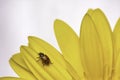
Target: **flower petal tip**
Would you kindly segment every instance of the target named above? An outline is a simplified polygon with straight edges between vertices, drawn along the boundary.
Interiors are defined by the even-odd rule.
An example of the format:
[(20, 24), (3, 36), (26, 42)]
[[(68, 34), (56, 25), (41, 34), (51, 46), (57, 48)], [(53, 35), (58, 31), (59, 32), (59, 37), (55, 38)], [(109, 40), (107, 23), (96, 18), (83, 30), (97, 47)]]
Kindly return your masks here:
[(91, 8), (90, 10), (89, 8), (87, 12), (92, 11), (93, 11), (95, 10)]
[(28, 40), (30, 41), (34, 39), (36, 39), (43, 40), (35, 36), (28, 36)]
[(54, 22), (54, 23), (63, 21), (59, 19), (56, 19)]
[(55, 31), (57, 26), (58, 28), (58, 26), (61, 22), (61, 20), (57, 19), (54, 21), (54, 29)]
[(102, 11), (100, 8), (96, 8), (95, 10)]
[(69, 29), (70, 27), (67, 23), (59, 19), (56, 19), (54, 23), (54, 31), (57, 32), (57, 31), (61, 32), (63, 30)]
[(12, 58), (12, 56), (9, 60), (9, 64), (11, 64)]
[(21, 45), (20, 50), (20, 52), (24, 49), (28, 47), (24, 45)]
[(32, 39), (33, 38), (37, 38), (34, 36), (28, 36), (28, 40)]
[(54, 22), (54, 27), (58, 26), (59, 25), (60, 26), (62, 24), (67, 24), (65, 22), (59, 19), (56, 19)]
[(15, 54), (11, 56), (9, 60), (9, 63), (12, 59), (13, 58), (14, 58), (16, 54)]
[(56, 30), (57, 31), (61, 29), (61, 27), (64, 27), (61, 25), (65, 23), (61, 20), (59, 19), (56, 19), (54, 22), (54, 30), (56, 34)]

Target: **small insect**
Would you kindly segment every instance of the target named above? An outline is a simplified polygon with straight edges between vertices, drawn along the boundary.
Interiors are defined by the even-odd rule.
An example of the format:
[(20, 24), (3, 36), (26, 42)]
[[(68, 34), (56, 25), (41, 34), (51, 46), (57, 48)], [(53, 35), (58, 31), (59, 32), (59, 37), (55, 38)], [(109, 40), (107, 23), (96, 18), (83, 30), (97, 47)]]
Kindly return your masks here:
[(43, 65), (47, 65), (52, 64), (48, 56), (41, 52), (38, 54), (40, 56), (37, 58), (41, 59)]

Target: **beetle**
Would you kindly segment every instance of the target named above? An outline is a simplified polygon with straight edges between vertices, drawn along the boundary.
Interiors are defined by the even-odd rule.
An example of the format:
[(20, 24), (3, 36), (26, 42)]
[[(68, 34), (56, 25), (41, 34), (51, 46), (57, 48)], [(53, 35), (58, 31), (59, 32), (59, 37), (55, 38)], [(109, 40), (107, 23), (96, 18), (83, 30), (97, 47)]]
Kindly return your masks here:
[(39, 57), (37, 58), (41, 59), (43, 66), (45, 65), (49, 65), (52, 64), (50, 58), (46, 55), (43, 53), (42, 52), (38, 53)]

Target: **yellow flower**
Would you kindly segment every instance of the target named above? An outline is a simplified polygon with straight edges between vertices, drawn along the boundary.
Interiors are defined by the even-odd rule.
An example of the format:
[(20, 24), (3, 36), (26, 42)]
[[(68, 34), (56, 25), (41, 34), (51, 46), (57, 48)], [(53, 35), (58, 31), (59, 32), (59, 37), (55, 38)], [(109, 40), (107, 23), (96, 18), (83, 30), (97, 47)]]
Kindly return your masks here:
[[(62, 54), (49, 44), (41, 39), (38, 38), (33, 36), (29, 36), (28, 39), (29, 41), (28, 46), (21, 46), (20, 51), (20, 53), (18, 53), (12, 56), (9, 62), (12, 67), (17, 74), (18, 74), (19, 78), (11, 77), (1, 77), (0, 80), (119, 80), (120, 78), (120, 67), (119, 69), (120, 63), (120, 55), (119, 57), (120, 49), (120, 22), (120, 18), (118, 21), (113, 32), (111, 31), (110, 26), (105, 16), (101, 10), (100, 9), (92, 10), (90, 8), (84, 17), (81, 24), (80, 37), (78, 37), (74, 31), (64, 22), (60, 20), (55, 20), (54, 25), (55, 35), (62, 53)], [(42, 61), (39, 55), (40, 51), (41, 52), (48, 56), (51, 62), (49, 65), (43, 65)], [(40, 59), (39, 61), (37, 60)]]

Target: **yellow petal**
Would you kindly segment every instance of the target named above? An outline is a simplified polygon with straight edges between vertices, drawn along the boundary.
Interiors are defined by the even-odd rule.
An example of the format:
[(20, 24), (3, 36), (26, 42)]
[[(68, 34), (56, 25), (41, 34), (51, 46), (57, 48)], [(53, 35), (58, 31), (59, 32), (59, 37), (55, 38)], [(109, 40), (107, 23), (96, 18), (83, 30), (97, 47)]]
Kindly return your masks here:
[(92, 15), (94, 11), (93, 9), (88, 9), (87, 14)]
[[(58, 63), (53, 59), (55, 58), (50, 55), (51, 54), (47, 55), (47, 57), (48, 55), (51, 61), (53, 63), (48, 66), (45, 65), (44, 67), (43, 65), (40, 60), (40, 62), (35, 61), (38, 60), (35, 58), (39, 57), (38, 53), (32, 50), (31, 48), (27, 47), (22, 47), (21, 50), (21, 52), (25, 53), (23, 54), (25, 58), (25, 61), (35, 76), (39, 79), (40, 79), (39, 76), (42, 76), (43, 79), (48, 80), (55, 80), (53, 79), (57, 80), (59, 78), (61, 80), (72, 80), (71, 76), (65, 71), (67, 70), (63, 70), (65, 69)], [(47, 51), (42, 48), (41, 48), (37, 46), (35, 46), (39, 48), (40, 52), (43, 51), (43, 53), (47, 53), (48, 54)]]
[[(14, 77), (0, 77), (0, 80), (25, 80), (27, 79), (18, 78)], [(28, 78), (27, 80), (30, 80)]]
[[(70, 80), (71, 78), (66, 71), (67, 70), (64, 71), (65, 68), (66, 70), (66, 63), (65, 65), (66, 62), (62, 55), (53, 47), (51, 45), (44, 41), (36, 37), (34, 37), (30, 36), (29, 39), (29, 47), (36, 51), (38, 55), (39, 52), (43, 52), (49, 56), (51, 56), (51, 57), (55, 63), (55, 65), (58, 69), (59, 68), (60, 72), (61, 70), (62, 72), (61, 74), (65, 75), (63, 76), (69, 79)], [(62, 67), (59, 67), (60, 65)], [(63, 71), (62, 70), (63, 68)]]
[(117, 57), (119, 56), (120, 44), (120, 18), (116, 24), (115, 28), (113, 32), (113, 38), (114, 50), (114, 54), (113, 58), (115, 58), (113, 60), (115, 61), (113, 61), (114, 63), (113, 67), (115, 65), (118, 58)]
[(98, 34), (95, 28), (95, 26), (91, 18), (88, 14), (86, 14), (83, 19), (81, 26), (80, 41), (80, 43), (81, 47), (80, 45), (81, 51), (81, 57), (85, 72), (85, 74), (88, 80), (99, 80), (103, 78), (103, 60), (102, 56), (103, 58), (102, 54), (103, 56), (102, 52), (101, 45), (98, 35)]
[(113, 45), (112, 40), (112, 32), (109, 24), (107, 20), (107, 19), (104, 14), (100, 9), (95, 9), (97, 10), (93, 10), (95, 11), (90, 15), (92, 19), (94, 24), (95, 24), (95, 28), (97, 32), (100, 39), (100, 40), (102, 47), (103, 54), (104, 60), (104, 67), (106, 67), (106, 70), (105, 68), (104, 72), (106, 76), (106, 77), (110, 77), (111, 76), (112, 66), (112, 62), (113, 56), (112, 58), (113, 54), (113, 47), (112, 43)]
[[(120, 55), (118, 55), (117, 58), (116, 63), (114, 67), (114, 69), (112, 75), (112, 80), (120, 80)], [(120, 48), (117, 53), (120, 54)]]
[[(66, 69), (71, 76), (72, 76), (73, 80), (81, 80), (79, 76), (75, 70), (70, 63), (66, 61), (66, 63), (67, 69)], [(82, 78), (82, 80), (85, 80), (85, 78)]]
[[(24, 46), (23, 45), (20, 49), (21, 52), (23, 56), (25, 62), (33, 74), (34, 75), (35, 75), (38, 80), (43, 80), (45, 79), (48, 80), (46, 79), (53, 80), (43, 69), (38, 63), (37, 65), (37, 59), (38, 61), (37, 57), (38, 57), (36, 53), (31, 49), (28, 48)], [(35, 55), (35, 56), (34, 55), (33, 57), (30, 53), (34, 54)], [(36, 55), (36, 59), (35, 58), (35, 57)], [(28, 51), (28, 49), (29, 49), (29, 50)], [(45, 78), (45, 76), (46, 76), (46, 77)]]
[(46, 54), (51, 56), (54, 57), (55, 60), (61, 65), (63, 66), (61, 67), (66, 67), (65, 64), (63, 56), (53, 47), (49, 44), (41, 39), (38, 38), (33, 36), (30, 36), (28, 37), (29, 41), (29, 47), (30, 47), (36, 51), (38, 54), (40, 51), (43, 52), (45, 51), (42, 51), (39, 49), (44, 48), (42, 49), (48, 52)]
[(113, 68), (113, 79), (111, 80), (119, 80), (120, 74), (120, 54), (119, 56), (120, 52), (120, 41), (119, 43), (120, 39), (120, 18), (117, 23), (113, 32), (113, 37), (114, 51), (114, 56), (113, 57), (114, 59), (113, 64), (114, 62), (113, 66), (114, 70)]
[(75, 32), (70, 28), (67, 24), (60, 20), (56, 20), (54, 23), (54, 28), (56, 37), (60, 48), (66, 60), (69, 61), (69, 62), (73, 67), (76, 71), (82, 80), (83, 77), (84, 78), (82, 65), (81, 64), (80, 54), (79, 39)]
[(23, 59), (21, 54), (19, 53), (15, 54), (10, 58), (10, 61), (13, 61), (19, 65), (24, 68), (28, 71), (29, 71), (29, 70)]
[[(21, 55), (22, 54), (16, 54), (12, 56), (9, 61), (11, 66), (18, 75), (22, 78), (28, 79), (31, 80), (35, 80), (36, 79), (31, 72), (31, 70), (30, 72), (24, 61)], [(26, 76), (27, 76), (27, 77), (26, 78)]]

